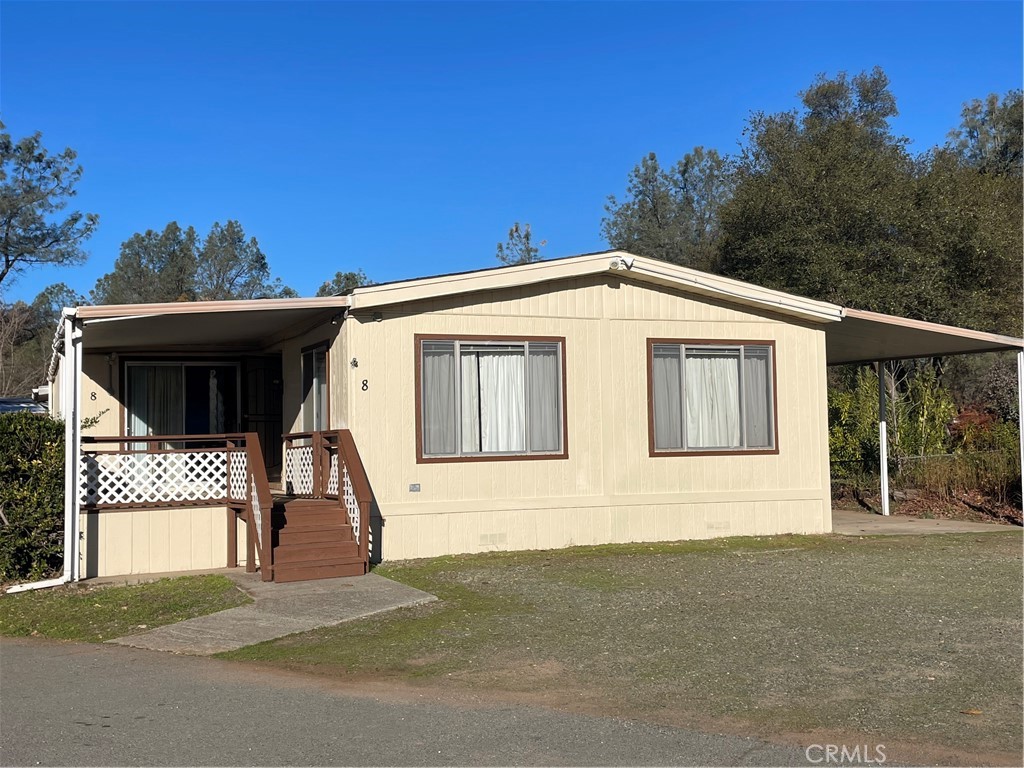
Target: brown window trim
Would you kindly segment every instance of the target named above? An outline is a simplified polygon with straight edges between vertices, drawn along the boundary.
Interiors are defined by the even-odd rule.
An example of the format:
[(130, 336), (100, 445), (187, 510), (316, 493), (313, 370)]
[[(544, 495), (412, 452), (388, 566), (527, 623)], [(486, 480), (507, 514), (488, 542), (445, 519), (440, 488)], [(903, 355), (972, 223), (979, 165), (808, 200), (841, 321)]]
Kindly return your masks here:
[[(448, 334), (414, 334), (415, 376), (415, 424), (416, 464), (445, 463), (469, 463), (480, 462), (557, 460), (568, 459), (567, 397), (566, 337), (551, 336), (473, 335)], [(457, 456), (424, 456), (423, 451), (422, 418), (422, 384), (421, 380), (422, 346), (423, 341), (513, 342), (520, 343), (524, 342), (555, 343), (560, 344), (561, 374), (562, 451), (558, 453), (536, 453)]]
[[(679, 457), (777, 455), (779, 451), (776, 344), (774, 340), (695, 339), (647, 338), (647, 405), (649, 457)], [(739, 449), (729, 448), (718, 450), (701, 449), (697, 450), (656, 450), (655, 443), (653, 382), (653, 347), (660, 344), (671, 345), (700, 346), (766, 346), (771, 347), (772, 374), (773, 444), (772, 449)]]

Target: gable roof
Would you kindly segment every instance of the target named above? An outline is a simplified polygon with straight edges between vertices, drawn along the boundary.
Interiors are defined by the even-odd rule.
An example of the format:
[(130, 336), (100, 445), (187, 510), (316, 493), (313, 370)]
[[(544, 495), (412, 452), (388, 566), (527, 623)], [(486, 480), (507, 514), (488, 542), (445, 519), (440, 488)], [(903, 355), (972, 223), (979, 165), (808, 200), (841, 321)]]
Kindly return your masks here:
[[(356, 288), (348, 295), (331, 297), (95, 306), (64, 310), (88, 328), (89, 347), (111, 349), (141, 347), (161, 337), (186, 350), (193, 344), (260, 347), (271, 340), (289, 337), (316, 324), (335, 320), (346, 310), (360, 311), (435, 298), (499, 290), (604, 274), (824, 325), (828, 365), (1024, 348), (1022, 339), (847, 308), (617, 250), (611, 250), (537, 262), (419, 278)], [(53, 377), (62, 346), (56, 343), (63, 334), (63, 324), (59, 324), (49, 374)]]
[(368, 309), (438, 297), (496, 290), (600, 274), (610, 274), (744, 306), (818, 322), (836, 322), (842, 319), (842, 307), (720, 276), (617, 250), (611, 250), (532, 263), (420, 278), (356, 288), (350, 294), (351, 310)]

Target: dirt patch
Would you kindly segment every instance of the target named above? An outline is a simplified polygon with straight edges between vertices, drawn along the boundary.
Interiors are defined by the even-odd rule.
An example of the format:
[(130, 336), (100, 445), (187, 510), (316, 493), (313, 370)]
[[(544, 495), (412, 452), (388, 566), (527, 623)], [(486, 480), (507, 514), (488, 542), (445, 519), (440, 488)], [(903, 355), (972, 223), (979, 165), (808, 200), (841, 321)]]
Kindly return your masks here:
[(894, 505), (895, 514), (927, 519), (952, 519), (979, 522), (993, 522), (1021, 526), (1024, 522), (1021, 510), (1009, 504), (1003, 503), (975, 492), (970, 492), (954, 498), (943, 498), (933, 494), (916, 494), (907, 496)]
[[(1018, 526), (1024, 525), (1024, 512), (1018, 507), (974, 491), (962, 493), (956, 496), (943, 496), (936, 493), (917, 490), (896, 491), (890, 510), (892, 514), (923, 519), (948, 519), (972, 522), (997, 523)], [(881, 512), (881, 499), (877, 493), (866, 493), (841, 487), (833, 496), (833, 506), (838, 509), (863, 509), (877, 513)]]

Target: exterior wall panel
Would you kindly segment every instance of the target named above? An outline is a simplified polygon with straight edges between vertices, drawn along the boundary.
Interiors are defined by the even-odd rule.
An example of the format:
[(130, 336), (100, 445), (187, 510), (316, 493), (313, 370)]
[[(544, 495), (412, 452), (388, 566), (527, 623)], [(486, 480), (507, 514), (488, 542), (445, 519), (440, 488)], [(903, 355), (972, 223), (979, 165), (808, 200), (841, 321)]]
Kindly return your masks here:
[[(348, 356), (358, 358), (358, 368), (344, 370), (348, 418), (383, 517), (383, 558), (398, 559), (457, 552), (557, 547), (606, 542), (647, 541), (790, 532), (821, 532), (830, 528), (824, 369), (824, 334), (820, 327), (603, 275), (464, 297), (450, 297), (384, 309), (382, 322), (356, 311), (345, 324)], [(481, 336), (563, 336), (565, 341), (568, 459), (416, 463), (414, 334)], [(651, 338), (774, 340), (778, 416), (778, 455), (649, 456), (646, 343)]]
[(80, 409), (83, 420), (99, 417), (96, 425), (84, 430), (84, 434), (103, 435), (121, 434), (122, 406), (118, 399), (119, 387), (117, 362), (110, 360), (106, 354), (84, 354), (82, 360), (82, 380)]
[[(82, 534), (81, 569), (83, 577), (100, 577), (220, 568), (227, 566), (227, 513), (225, 507), (197, 507), (177, 509), (115, 510), (82, 513), (80, 517)], [(240, 563), (245, 561), (245, 527), (239, 527)]]

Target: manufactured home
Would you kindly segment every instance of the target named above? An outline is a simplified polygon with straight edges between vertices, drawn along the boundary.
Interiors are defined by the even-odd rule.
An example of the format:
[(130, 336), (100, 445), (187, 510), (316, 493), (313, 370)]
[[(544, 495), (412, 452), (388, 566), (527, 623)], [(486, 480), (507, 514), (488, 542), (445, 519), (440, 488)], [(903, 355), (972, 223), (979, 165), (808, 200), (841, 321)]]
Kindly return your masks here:
[(744, 535), (829, 532), (831, 528), (826, 365), (1004, 349), (1022, 350), (1022, 340), (848, 309), (614, 250), (549, 261), (356, 288), (348, 295), (324, 298), (80, 307), (66, 310), (50, 372), (52, 410), (67, 420), (69, 578), (188, 570), (241, 565), (280, 581), (366, 572), (369, 562), (460, 553)]

